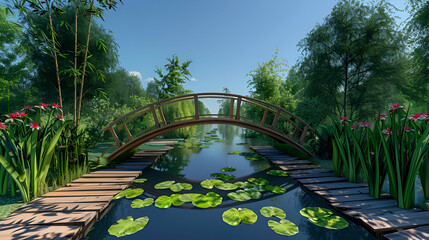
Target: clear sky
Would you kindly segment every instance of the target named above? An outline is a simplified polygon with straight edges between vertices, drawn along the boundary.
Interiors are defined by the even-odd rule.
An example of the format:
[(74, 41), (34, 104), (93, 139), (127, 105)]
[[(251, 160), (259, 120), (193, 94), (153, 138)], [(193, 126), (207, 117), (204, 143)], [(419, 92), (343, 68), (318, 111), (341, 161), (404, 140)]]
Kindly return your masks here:
[[(333, 0), (123, 0), (124, 4), (120, 4), (115, 11), (107, 11), (101, 24), (112, 31), (116, 41), (119, 45), (120, 63), (126, 70), (140, 72), (144, 87), (147, 81), (155, 76), (154, 71), (156, 66), (162, 67), (173, 54), (177, 54), (181, 60), (193, 60), (189, 68), (195, 80), (185, 84), (185, 88), (198, 92), (220, 92), (223, 87), (228, 87), (232, 93), (241, 94), (248, 94), (246, 74), (257, 67), (258, 63), (269, 61), (278, 46), (280, 57), (287, 59), (290, 67), (294, 65), (300, 55), (297, 45), (301, 39), (328, 15), (337, 1)], [(400, 9), (404, 9), (404, 1), (398, 0), (390, 2)]]

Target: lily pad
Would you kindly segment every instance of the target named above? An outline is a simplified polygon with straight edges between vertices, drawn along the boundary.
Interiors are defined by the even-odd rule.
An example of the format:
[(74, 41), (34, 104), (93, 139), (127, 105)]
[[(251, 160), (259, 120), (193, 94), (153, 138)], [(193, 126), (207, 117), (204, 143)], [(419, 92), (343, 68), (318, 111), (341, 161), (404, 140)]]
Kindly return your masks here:
[(282, 170), (271, 170), (267, 172), (267, 174), (275, 176), (288, 176), (286, 172)]
[(180, 194), (178, 197), (179, 200), (183, 202), (192, 202), (192, 198), (197, 195), (200, 195), (195, 193), (190, 193), (188, 194)]
[(215, 187), (220, 190), (234, 190), (238, 188), (238, 186), (232, 183), (228, 183), (220, 182), (222, 183), (218, 183), (214, 184)]
[(252, 210), (245, 208), (241, 209), (241, 208), (238, 209), (239, 215), (239, 216), (242, 222), (246, 224), (252, 224), (256, 222), (257, 220), (257, 216)]
[(310, 218), (325, 218), (331, 216), (333, 213), (334, 212), (330, 210), (325, 208), (315, 207), (307, 207), (300, 210), (300, 214), (305, 217)]
[(219, 195), (213, 192), (210, 192), (205, 195), (199, 194), (197, 194), (192, 197), (192, 201), (193, 205), (199, 208), (204, 208), (215, 207), (220, 204), (222, 203), (222, 197)]
[(218, 179), (210, 179), (211, 183), (214, 185), (219, 183), (223, 183), (223, 181)]
[(235, 178), (235, 176), (233, 175), (229, 175), (222, 173), (214, 173), (210, 175), (210, 176), (218, 178), (223, 180), (226, 181), (234, 180)]
[(170, 186), (170, 190), (172, 190), (174, 192), (180, 192), (182, 190), (192, 190), (193, 186), (191, 184), (187, 183), (176, 183)]
[(346, 220), (339, 216), (331, 216), (327, 217), (313, 218), (308, 218), (308, 221), (318, 226), (330, 229), (338, 230), (341, 229), (346, 228), (349, 224)]
[(239, 187), (242, 188), (250, 188), (254, 187), (254, 184), (248, 182), (244, 182), (238, 181), (239, 182), (235, 182), (234, 184)]
[(268, 218), (274, 216), (281, 219), (284, 219), (286, 216), (285, 212), (281, 209), (273, 206), (269, 206), (261, 208), (260, 212), (263, 216)]
[(153, 204), (154, 203), (154, 199), (152, 198), (147, 198), (143, 200), (141, 199), (137, 199), (133, 200), (132, 204), (131, 202), (131, 207), (134, 208), (140, 208), (149, 206)]
[(226, 142), (226, 140), (215, 140), (215, 142)]
[(260, 199), (262, 197), (262, 193), (256, 190), (252, 189), (244, 189), (243, 191), (253, 199)]
[(135, 188), (137, 189), (126, 189), (123, 191), (114, 196), (113, 199), (119, 199), (125, 197), (129, 199), (136, 197), (140, 195), (144, 192), (144, 190), (140, 188)]
[(268, 185), (269, 183), (270, 182), (266, 179), (262, 178), (255, 179), (257, 178), (250, 178), (246, 180), (248, 181), (248, 182), (259, 185)]
[(283, 219), (278, 222), (271, 220), (268, 221), (268, 225), (272, 230), (278, 234), (287, 236), (291, 236), (297, 234), (299, 231), (298, 227), (293, 223), (287, 220)]
[(253, 198), (248, 193), (243, 190), (237, 190), (239, 191), (228, 193), (227, 196), (231, 199), (237, 201), (247, 201)]
[(180, 198), (181, 194), (172, 194), (171, 196), (170, 194), (170, 199), (171, 203), (175, 206), (180, 206), (184, 203), (185, 203), (184, 201), (180, 200)]
[(147, 181), (147, 179), (143, 178), (138, 178), (140, 179), (135, 179), (134, 182), (137, 183), (143, 183)]
[(233, 172), (237, 170), (233, 167), (224, 167), (226, 168), (222, 168), (221, 171), (224, 172)]
[(232, 226), (236, 226), (240, 224), (241, 222), (240, 214), (238, 210), (236, 208), (232, 208), (226, 211), (222, 214), (222, 218), (224, 222)]
[(242, 153), (238, 151), (234, 151), (232, 152), (228, 152), (228, 154), (232, 155), (236, 155)]
[(155, 185), (154, 188), (157, 189), (168, 189), (176, 182), (174, 181), (163, 181), (165, 182), (161, 182)]
[(213, 142), (206, 142), (206, 145), (213, 145)]
[(165, 209), (169, 208), (172, 204), (170, 197), (168, 196), (163, 195), (163, 196), (158, 197), (155, 201), (155, 205), (156, 207)]
[(108, 230), (109, 234), (116, 236), (116, 237), (120, 237), (133, 234), (143, 229), (147, 224), (149, 220), (149, 218), (145, 216), (134, 220), (132, 216), (127, 217), (119, 220), (114, 224), (110, 226)]
[(286, 189), (282, 187), (278, 186), (267, 185), (266, 184), (265, 189), (268, 191), (278, 194), (282, 194), (286, 192)]
[(203, 181), (199, 184), (204, 188), (208, 189), (212, 189), (214, 186), (212, 182), (210, 182), (212, 181), (208, 179)]
[(201, 145), (203, 146), (199, 146), (199, 148), (209, 148), (209, 146), (205, 145)]
[(256, 157), (252, 156), (248, 156), (244, 158), (246, 158), (246, 159), (254, 161), (259, 161), (265, 159), (263, 157), (259, 157), (259, 156)]

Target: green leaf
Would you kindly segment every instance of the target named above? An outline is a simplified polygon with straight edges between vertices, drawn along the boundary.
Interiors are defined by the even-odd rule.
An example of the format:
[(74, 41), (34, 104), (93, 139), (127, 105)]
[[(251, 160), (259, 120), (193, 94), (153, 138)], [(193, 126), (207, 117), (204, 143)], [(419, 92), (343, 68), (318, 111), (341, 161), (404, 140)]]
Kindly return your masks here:
[(265, 185), (265, 189), (268, 191), (278, 194), (282, 194), (286, 192), (286, 189), (282, 187), (278, 186), (267, 185), (266, 187)]
[(203, 181), (199, 184), (204, 188), (208, 189), (212, 189), (214, 186), (212, 182), (210, 182), (212, 181), (208, 179)]
[(232, 155), (236, 155), (242, 153), (238, 151), (234, 151), (232, 152), (228, 152), (228, 154)]
[(221, 171), (224, 172), (233, 172), (237, 170), (233, 167), (224, 167), (226, 168), (222, 168)]
[(176, 181), (163, 181), (165, 182), (161, 182), (155, 185), (154, 188), (157, 189), (167, 189), (171, 187), (175, 182)]
[(240, 207), (238, 210), (240, 219), (241, 219), (243, 223), (248, 224), (252, 224), (256, 222), (257, 220), (257, 216), (252, 210), (245, 208), (241, 209)]
[(114, 224), (110, 226), (108, 230), (109, 234), (113, 235), (117, 237), (120, 237), (128, 235), (133, 234), (143, 229), (147, 224), (149, 220), (147, 216), (136, 219), (135, 222), (132, 216), (127, 217), (119, 220)]
[(268, 185), (269, 183), (269, 181), (263, 178), (257, 178), (259, 179), (254, 178), (250, 178), (246, 180), (248, 181), (248, 182), (259, 185)]
[(300, 214), (305, 217), (310, 218), (325, 218), (330, 216), (334, 213), (330, 210), (325, 208), (315, 207), (307, 207), (300, 210)]
[(282, 170), (271, 170), (267, 172), (267, 174), (275, 176), (288, 176), (286, 172)]
[(183, 202), (192, 202), (192, 198), (197, 195), (201, 195), (199, 194), (194, 193), (190, 193), (188, 194), (182, 194), (178, 196), (179, 200)]
[(228, 193), (227, 196), (231, 199), (237, 201), (246, 201), (252, 199), (252, 197), (248, 193), (243, 190), (237, 190), (239, 191)]
[(114, 196), (113, 199), (119, 199), (125, 197), (129, 199), (132, 198), (136, 197), (140, 195), (144, 192), (144, 190), (140, 188), (132, 189), (128, 188), (130, 189), (126, 189), (123, 191)]
[(235, 176), (233, 175), (229, 175), (222, 173), (214, 173), (209, 176), (215, 177), (222, 180), (227, 181), (234, 180), (235, 178)]
[(274, 216), (281, 219), (284, 219), (286, 216), (285, 212), (281, 209), (273, 206), (268, 206), (260, 209), (260, 212), (263, 216), (268, 218)]
[(215, 140), (215, 142), (226, 142), (226, 140)]
[[(260, 199), (262, 197), (262, 193), (254, 189), (244, 189), (243, 191), (249, 196), (253, 199)], [(239, 191), (241, 191), (240, 189)]]
[(226, 211), (222, 214), (222, 218), (224, 222), (232, 226), (236, 226), (240, 224), (241, 222), (240, 214), (238, 210), (236, 208), (232, 208)]
[(171, 203), (175, 206), (180, 206), (184, 203), (185, 203), (184, 201), (180, 200), (180, 198), (181, 194), (172, 194), (171, 196), (170, 194), (170, 199)]
[(234, 190), (238, 188), (239, 187), (232, 183), (228, 183), (220, 182), (222, 183), (218, 183), (214, 184), (215, 187), (220, 190)]
[(298, 227), (293, 223), (287, 220), (283, 219), (278, 222), (271, 220), (268, 221), (268, 225), (272, 230), (278, 234), (287, 236), (291, 236), (297, 234), (299, 231)]
[(341, 217), (337, 216), (328, 216), (330, 217), (312, 218), (308, 218), (308, 222), (309, 221), (314, 224), (325, 228), (338, 230), (341, 229), (346, 228), (349, 224), (346, 220)]
[(254, 184), (248, 182), (244, 182), (238, 181), (239, 182), (235, 182), (234, 184), (239, 187), (242, 188), (251, 188), (255, 186)]
[(154, 199), (152, 198), (147, 198), (143, 200), (141, 199), (137, 199), (133, 200), (132, 204), (131, 202), (131, 207), (134, 208), (141, 208), (145, 207), (150, 206), (154, 203)]
[(163, 195), (163, 196), (158, 197), (155, 201), (155, 205), (156, 207), (165, 209), (169, 208), (172, 204), (170, 197), (168, 196)]
[(249, 143), (236, 143), (236, 145), (247, 145)]
[(222, 203), (222, 197), (219, 195), (213, 192), (210, 192), (205, 195), (199, 194), (197, 194), (192, 197), (192, 201), (193, 205), (199, 208), (204, 208), (215, 207), (220, 204)]
[(174, 192), (178, 192), (182, 190), (192, 190), (192, 188), (193, 188), (191, 184), (187, 183), (177, 183), (175, 184), (174, 184), (170, 186), (170, 190), (172, 190)]
[(147, 179), (143, 178), (138, 178), (140, 179), (135, 179), (134, 182), (137, 183), (143, 183), (147, 181)]

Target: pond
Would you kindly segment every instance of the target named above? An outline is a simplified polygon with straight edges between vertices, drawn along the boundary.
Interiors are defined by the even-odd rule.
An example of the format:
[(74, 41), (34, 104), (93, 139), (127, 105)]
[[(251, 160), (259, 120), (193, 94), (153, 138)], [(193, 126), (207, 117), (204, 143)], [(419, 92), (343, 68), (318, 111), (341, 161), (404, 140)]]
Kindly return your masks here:
[[(319, 197), (303, 188), (294, 180), (289, 177), (272, 176), (265, 173), (275, 168), (266, 160), (250, 160), (239, 154), (227, 154), (233, 152), (250, 152), (249, 145), (262, 145), (264, 140), (245, 139), (241, 136), (242, 128), (220, 125), (208, 125), (200, 128), (196, 135), (199, 140), (189, 140), (178, 144), (162, 159), (155, 164), (153, 168), (144, 170), (140, 177), (148, 180), (143, 183), (133, 183), (132, 188), (143, 188), (145, 193), (133, 199), (122, 198), (114, 201), (115, 205), (111, 210), (101, 221), (96, 223), (86, 239), (117, 239), (117, 237), (109, 234), (108, 229), (119, 220), (131, 216), (135, 219), (147, 216), (149, 221), (144, 229), (133, 234), (124, 236), (119, 239), (203, 239), (207, 240), (230, 239), (279, 239), (283, 238), (296, 239), (345, 239), (349, 240), (368, 239), (377, 239), (361, 227), (350, 222), (349, 226), (340, 230), (335, 230), (317, 226), (300, 214), (300, 210), (306, 207), (318, 207), (330, 209), (329, 205)], [(281, 186), (287, 190), (283, 195), (265, 191), (260, 199), (252, 199), (245, 201), (234, 201), (226, 195), (239, 189), (228, 191), (216, 189), (205, 189), (200, 184), (203, 180), (215, 178), (210, 176), (214, 173), (223, 173), (237, 177), (230, 182), (245, 181), (249, 178), (263, 178), (269, 181), (271, 185)], [(198, 208), (190, 203), (185, 203), (180, 206), (171, 205), (169, 209), (162, 209), (153, 205), (141, 208), (131, 208), (131, 203), (136, 199), (156, 198), (163, 195), (169, 196), (173, 194), (198, 193), (205, 195), (210, 191), (218, 194), (223, 198), (222, 203), (215, 207), (203, 208)], [(298, 227), (299, 233), (292, 236), (285, 236), (275, 233), (268, 225), (269, 220), (280, 221), (275, 217), (268, 218), (261, 215), (260, 209), (267, 206), (273, 206), (284, 210), (287, 219)], [(251, 225), (242, 223), (237, 226), (231, 226), (224, 222), (222, 217), (223, 213), (231, 208), (247, 208), (257, 214), (257, 221)], [(192, 190), (183, 190), (179, 192), (174, 192), (169, 189), (155, 189), (154, 185), (164, 181), (172, 181), (192, 184)], [(221, 168), (232, 167), (237, 170), (233, 172), (222, 172)], [(341, 215), (334, 211), (334, 215)]]

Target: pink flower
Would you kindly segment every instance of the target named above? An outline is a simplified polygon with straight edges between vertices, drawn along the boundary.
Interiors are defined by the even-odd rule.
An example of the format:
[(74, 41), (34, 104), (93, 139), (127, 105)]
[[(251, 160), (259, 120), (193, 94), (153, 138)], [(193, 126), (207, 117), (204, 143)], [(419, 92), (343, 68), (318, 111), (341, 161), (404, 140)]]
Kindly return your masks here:
[(58, 104), (54, 103), (52, 104), (52, 108), (60, 108), (60, 106)]
[(380, 114), (379, 119), (382, 120), (386, 120), (387, 116), (387, 115), (386, 111), (384, 114)]
[(40, 105), (41, 106), (34, 106), (38, 108), (39, 108), (43, 110), (45, 110), (45, 107), (49, 107), (49, 105), (41, 102)]
[(346, 117), (341, 116), (340, 118), (340, 122), (344, 125), (346, 121), (350, 120), (348, 119), (350, 118)]
[(424, 114), (425, 120), (425, 121), (429, 121), (429, 117), (426, 111)]
[(25, 105), (21, 111), (27, 110), (34, 111), (35, 111), (33, 108), (27, 105), (26, 107)]
[(24, 116), (25, 117), (29, 115), (23, 112), (19, 113), (17, 111), (16, 115), (19, 116)]
[(352, 129), (356, 129), (354, 128), (357, 126), (353, 125), (351, 127)]
[(33, 132), (34, 130), (35, 129), (39, 130), (42, 128), (40, 126), (33, 121), (33, 123), (30, 123), (26, 126), (29, 126), (32, 130)]
[(385, 135), (393, 135), (393, 132), (388, 128), (384, 130), (382, 130), (382, 133)]
[(405, 127), (404, 131), (408, 133), (409, 132), (414, 131), (414, 129), (412, 129), (409, 127)]
[(16, 114), (12, 114), (14, 113), (7, 115), (5, 116), (7, 116), (12, 119), (13, 119), (19, 116), (19, 115), (18, 111)]
[(57, 115), (56, 118), (57, 119), (61, 121), (65, 121), (63, 117), (61, 115)]
[(370, 123), (366, 122), (362, 124), (362, 127), (372, 127), (372, 125)]
[(8, 128), (7, 125), (4, 124), (0, 122), (0, 129), (7, 129)]
[(393, 105), (389, 107), (389, 111), (392, 112), (397, 112), (397, 109), (407, 109), (403, 106), (398, 105), (400, 104), (393, 104)]
[(416, 121), (425, 120), (426, 117), (428, 117), (424, 115), (426, 114), (417, 113), (413, 115), (409, 117), (408, 117), (411, 121), (416, 122)]

